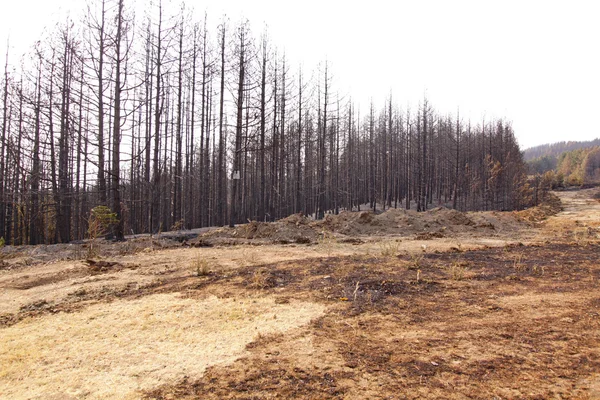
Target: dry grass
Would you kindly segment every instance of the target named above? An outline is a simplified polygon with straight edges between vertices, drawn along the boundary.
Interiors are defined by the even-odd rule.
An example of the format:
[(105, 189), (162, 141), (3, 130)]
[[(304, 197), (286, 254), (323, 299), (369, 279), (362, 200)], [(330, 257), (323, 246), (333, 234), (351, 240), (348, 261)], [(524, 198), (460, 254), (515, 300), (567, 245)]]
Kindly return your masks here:
[(410, 260), (407, 266), (408, 269), (414, 270), (418, 270), (421, 266), (421, 264), (423, 260), (423, 256), (417, 255), (411, 255), (410, 258)]
[(239, 263), (240, 267), (244, 267), (256, 265), (260, 263), (260, 258), (258, 254), (258, 250), (251, 248), (252, 249), (247, 249), (243, 252), (243, 256), (240, 261)]
[(380, 244), (381, 255), (385, 257), (393, 257), (397, 256), (400, 250), (400, 243), (396, 241), (390, 241), (381, 243)]
[(263, 268), (254, 271), (252, 275), (249, 287), (256, 289), (265, 289), (269, 288), (273, 286), (272, 278), (267, 269)]
[(209, 263), (205, 258), (200, 255), (199, 255), (193, 260), (192, 264), (192, 268), (195, 272), (195, 275), (199, 277), (206, 276), (208, 276), (212, 271)]
[(522, 261), (523, 255), (521, 254), (517, 254), (514, 256), (513, 263), (513, 268), (516, 271), (520, 272), (525, 270), (526, 269), (526, 265), (524, 265)]
[(318, 243), (320, 248), (324, 251), (327, 256), (332, 256), (335, 250), (335, 245), (338, 243), (333, 233), (323, 230), (320, 234), (318, 238)]
[(0, 397), (10, 399), (55, 398), (120, 399), (138, 397), (138, 390), (146, 390), (186, 376), (199, 377), (209, 365), (232, 362), (244, 353), (246, 345), (258, 336), (282, 332), (306, 324), (324, 312), (323, 305), (297, 302), (277, 305), (272, 297), (222, 299), (210, 297), (202, 301), (181, 298), (172, 294), (158, 294), (136, 300), (94, 305), (79, 313), (54, 315), (39, 319), (28, 320), (2, 331), (0, 359)]
[(584, 225), (585, 226), (575, 228), (572, 233), (573, 240), (579, 244), (580, 246), (584, 246), (593, 243), (597, 242), (600, 238), (600, 234), (598, 228), (593, 227)]
[(468, 269), (469, 264), (467, 262), (455, 261), (450, 266), (448, 269), (448, 272), (452, 280), (460, 281), (466, 279), (470, 278), (470, 275)]

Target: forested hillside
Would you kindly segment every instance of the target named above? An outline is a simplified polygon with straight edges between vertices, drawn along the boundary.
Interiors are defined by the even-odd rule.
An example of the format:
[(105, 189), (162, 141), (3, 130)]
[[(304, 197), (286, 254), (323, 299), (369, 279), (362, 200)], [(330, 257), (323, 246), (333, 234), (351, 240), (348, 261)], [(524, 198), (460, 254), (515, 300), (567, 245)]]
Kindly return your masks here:
[(594, 146), (589, 148), (580, 149), (562, 153), (557, 159), (554, 167), (542, 172), (546, 181), (555, 187), (569, 186), (600, 183), (600, 146)]
[(197, 21), (189, 9), (168, 10), (159, 1), (135, 18), (126, 0), (96, 0), (82, 20), (62, 22), (37, 42), (16, 69), (8, 67), (8, 55), (1, 88), (2, 114), (0, 160), (0, 234), (8, 243), (25, 244), (65, 242), (86, 237), (91, 208), (107, 204), (118, 222), (113, 231), (118, 240), (126, 234), (239, 223), (249, 220), (272, 220), (300, 212), (320, 218), (326, 213), (355, 208), (367, 202), (372, 207), (415, 207), (419, 210), (443, 204), (462, 210), (516, 209), (527, 205), (531, 197), (525, 181), (526, 168), (510, 125), (500, 119), (471, 124), (458, 116), (442, 115), (424, 98), (411, 108), (400, 108), (391, 96), (379, 100), (385, 106), (359, 108), (350, 95), (337, 90), (332, 83), (333, 68), (325, 61), (310, 71), (290, 64), (284, 52), (274, 47), (267, 32), (254, 32), (248, 21), (232, 22), (222, 17), (217, 29), (209, 30), (208, 15)]
[(579, 142), (573, 141), (542, 145), (527, 149), (523, 151), (524, 157), (528, 166), (529, 173), (535, 175), (543, 175), (544, 186), (550, 185), (553, 187), (574, 186), (588, 184), (596, 184), (600, 183), (600, 139), (596, 139), (591, 141), (583, 141)]
[(546, 144), (533, 147), (524, 150), (523, 153), (525, 161), (529, 162), (538, 159), (542, 159), (555, 160), (563, 153), (579, 149), (582, 149), (600, 145), (600, 138), (589, 141), (575, 141), (559, 142), (550, 144)]

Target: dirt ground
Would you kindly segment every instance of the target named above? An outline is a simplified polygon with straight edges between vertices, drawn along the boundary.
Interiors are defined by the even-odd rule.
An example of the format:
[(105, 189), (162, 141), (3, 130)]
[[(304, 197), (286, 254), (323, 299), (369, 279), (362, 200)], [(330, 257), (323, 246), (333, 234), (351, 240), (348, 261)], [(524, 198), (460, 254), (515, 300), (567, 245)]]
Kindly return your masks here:
[(139, 237), (117, 245), (104, 242), (2, 249), (0, 264), (0, 399), (268, 399), (272, 398), (339, 399), (407, 399), (430, 398), (467, 399), (600, 399), (600, 214), (599, 189), (557, 192), (562, 208), (556, 199), (541, 207), (516, 213), (462, 213), (441, 208), (418, 214), (398, 209), (379, 213), (343, 213), (315, 223), (297, 214), (275, 224), (254, 223), (189, 235), (182, 233), (157, 238)]

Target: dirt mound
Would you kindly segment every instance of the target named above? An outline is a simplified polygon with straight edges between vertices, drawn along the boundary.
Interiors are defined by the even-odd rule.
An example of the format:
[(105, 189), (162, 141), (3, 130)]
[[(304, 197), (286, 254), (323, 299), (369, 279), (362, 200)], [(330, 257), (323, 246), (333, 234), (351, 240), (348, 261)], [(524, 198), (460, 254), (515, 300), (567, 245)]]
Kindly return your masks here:
[(474, 234), (496, 232), (511, 232), (521, 228), (527, 215), (535, 213), (544, 213), (544, 215), (555, 212), (556, 204), (550, 203), (534, 211), (530, 210), (523, 211), (520, 216), (515, 213), (487, 212), (464, 212), (443, 207), (437, 207), (423, 212), (401, 209), (391, 209), (378, 213), (367, 211), (354, 212), (350, 211), (342, 211), (337, 215), (327, 214), (323, 220), (313, 221), (299, 213), (275, 222), (260, 222), (254, 221), (231, 228), (226, 227), (210, 231), (191, 241), (190, 245), (194, 246), (198, 243), (207, 244), (224, 244), (223, 240), (243, 243), (262, 241), (266, 243), (313, 243), (326, 232), (338, 235), (340, 240), (346, 237), (392, 235), (407, 236), (416, 235), (416, 239), (427, 240), (444, 237), (450, 237), (454, 234)]
[(444, 207), (438, 207), (433, 209), (426, 212), (425, 214), (433, 217), (435, 222), (444, 224), (452, 226), (452, 225), (461, 226), (472, 226), (476, 224), (468, 217), (466, 213), (458, 211), (453, 209), (449, 209)]
[(420, 213), (413, 210), (397, 209), (389, 209), (379, 214), (370, 211), (354, 212), (343, 212), (336, 216), (328, 215), (324, 220), (315, 222), (314, 226), (347, 235), (368, 235), (391, 234), (405, 235), (418, 234), (429, 232), (439, 232), (447, 229), (458, 232), (465, 230), (465, 227), (475, 227), (475, 223), (466, 213), (442, 207), (437, 208)]
[(252, 221), (246, 224), (238, 225), (232, 228), (226, 227), (210, 231), (191, 241), (190, 245), (194, 246), (197, 243), (210, 243), (215, 240), (220, 243), (219, 239), (225, 238), (234, 239), (256, 239), (279, 243), (309, 243), (317, 240), (319, 233), (309, 225), (309, 219), (299, 214), (294, 214), (284, 219), (274, 222), (264, 222)]
[(327, 214), (323, 220), (313, 222), (311, 225), (314, 229), (321, 231), (325, 230), (328, 231), (353, 236), (358, 235), (375, 234), (381, 231), (385, 228), (382, 223), (373, 212), (369, 211), (352, 212), (350, 211), (343, 211), (337, 215)]
[(287, 217), (280, 220), (279, 221), (279, 222), (287, 224), (302, 225), (308, 225), (310, 221), (310, 219), (305, 216), (301, 213), (296, 213), (298, 214), (293, 214)]
[(118, 262), (110, 261), (97, 260), (87, 259), (85, 262), (88, 264), (90, 272), (93, 274), (99, 274), (123, 270), (124, 266)]
[(552, 193), (547, 193), (541, 204), (535, 207), (528, 208), (528, 209), (516, 212), (514, 214), (517, 219), (530, 222), (539, 222), (544, 220), (553, 215), (557, 214), (563, 209), (561, 201), (557, 196)]

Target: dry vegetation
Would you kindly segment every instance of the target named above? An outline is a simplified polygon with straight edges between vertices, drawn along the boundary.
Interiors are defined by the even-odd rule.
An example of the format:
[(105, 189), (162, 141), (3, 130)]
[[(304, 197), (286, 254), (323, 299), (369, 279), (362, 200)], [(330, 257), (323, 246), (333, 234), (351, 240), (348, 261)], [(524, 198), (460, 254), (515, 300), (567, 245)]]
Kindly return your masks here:
[(100, 243), (101, 259), (85, 260), (85, 243), (56, 250), (50, 246), (3, 249), (0, 267), (0, 398), (21, 399), (115, 398), (178, 399), (338, 398), (343, 399), (388, 398), (592, 399), (600, 397), (600, 233), (600, 205), (594, 198), (599, 189), (559, 193), (564, 208), (554, 199), (539, 208), (517, 213), (465, 213), (440, 208), (422, 214), (393, 210), (377, 215), (367, 212), (330, 216), (318, 223), (296, 215), (274, 224), (251, 223), (231, 229), (219, 229), (194, 237), (167, 239), (136, 238), (125, 244)]

